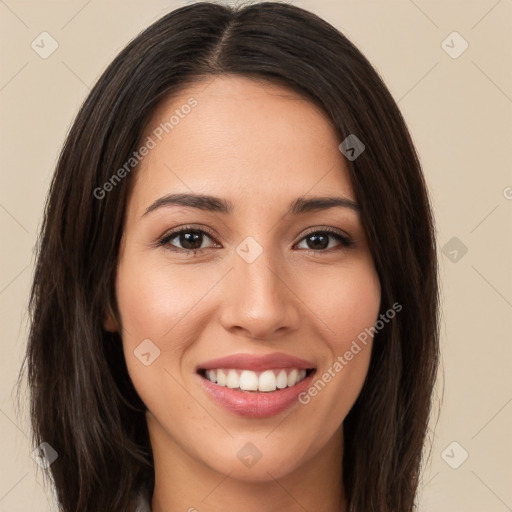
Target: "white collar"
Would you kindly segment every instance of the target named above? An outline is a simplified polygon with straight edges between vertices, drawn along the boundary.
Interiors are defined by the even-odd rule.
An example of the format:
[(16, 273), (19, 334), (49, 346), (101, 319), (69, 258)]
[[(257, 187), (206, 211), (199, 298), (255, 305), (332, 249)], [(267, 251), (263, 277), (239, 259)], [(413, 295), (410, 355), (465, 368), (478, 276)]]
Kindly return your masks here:
[(136, 497), (135, 504), (134, 512), (151, 512), (151, 494), (150, 490), (146, 487), (142, 487), (139, 491)]

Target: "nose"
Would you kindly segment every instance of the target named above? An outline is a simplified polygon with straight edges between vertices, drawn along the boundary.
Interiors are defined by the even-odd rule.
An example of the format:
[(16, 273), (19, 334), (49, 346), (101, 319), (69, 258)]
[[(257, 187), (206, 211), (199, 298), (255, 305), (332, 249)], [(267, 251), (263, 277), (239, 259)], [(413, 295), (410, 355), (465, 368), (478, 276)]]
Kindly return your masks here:
[(286, 270), (285, 264), (276, 260), (270, 251), (264, 250), (255, 261), (249, 262), (235, 253), (233, 267), (226, 282), (221, 318), (221, 323), (226, 330), (238, 335), (244, 335), (250, 338), (262, 340), (271, 340), (297, 329), (301, 318), (300, 311), (301, 300), (294, 288), (298, 288), (292, 270)]

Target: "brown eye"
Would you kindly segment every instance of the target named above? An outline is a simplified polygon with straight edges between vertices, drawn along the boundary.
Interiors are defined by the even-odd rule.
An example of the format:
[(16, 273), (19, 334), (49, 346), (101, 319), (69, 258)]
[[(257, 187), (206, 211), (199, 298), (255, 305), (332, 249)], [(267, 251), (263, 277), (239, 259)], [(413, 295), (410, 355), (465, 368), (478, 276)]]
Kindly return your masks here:
[(206, 248), (210, 248), (214, 246), (201, 247), (205, 241), (205, 237), (212, 240), (212, 235), (201, 229), (184, 227), (178, 230), (175, 230), (167, 234), (159, 241), (158, 245), (163, 246), (171, 250), (178, 252), (196, 252)]
[(328, 230), (319, 230), (310, 233), (303, 238), (307, 245), (306, 249), (308, 250), (322, 252), (327, 252), (326, 249), (333, 249), (332, 244), (330, 247), (330, 239), (334, 239), (338, 241), (343, 248), (347, 248), (353, 245), (355, 243), (350, 238), (336, 231)]

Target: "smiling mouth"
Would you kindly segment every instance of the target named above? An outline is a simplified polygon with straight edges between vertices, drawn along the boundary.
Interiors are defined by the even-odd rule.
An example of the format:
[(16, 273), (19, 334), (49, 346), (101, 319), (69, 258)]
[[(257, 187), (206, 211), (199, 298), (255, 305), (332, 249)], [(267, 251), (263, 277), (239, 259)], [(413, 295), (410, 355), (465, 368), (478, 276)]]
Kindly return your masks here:
[(200, 369), (196, 372), (203, 378), (221, 387), (225, 387), (237, 391), (241, 391), (251, 393), (271, 393), (295, 386), (317, 370), (314, 368), (305, 369), (291, 368), (272, 368), (261, 371), (254, 371), (245, 369), (225, 368), (220, 368), (216, 369)]

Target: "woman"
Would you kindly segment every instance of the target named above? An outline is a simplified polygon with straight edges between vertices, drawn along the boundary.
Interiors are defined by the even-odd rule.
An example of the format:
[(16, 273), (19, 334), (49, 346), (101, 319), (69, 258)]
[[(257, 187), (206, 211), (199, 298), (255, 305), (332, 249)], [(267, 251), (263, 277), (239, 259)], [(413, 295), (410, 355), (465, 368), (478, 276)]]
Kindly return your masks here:
[(31, 298), (32, 323), (26, 358), (35, 446), (46, 442), (58, 455), (49, 468), (62, 511), (189, 510), (284, 510), (408, 512), (414, 509), (438, 359), (438, 291), (434, 226), (423, 174), (405, 123), (387, 88), (364, 56), (334, 27), (305, 10), (286, 4), (267, 2), (237, 9), (204, 2), (173, 10), (134, 39), (105, 71), (83, 105), (67, 137), (49, 192)]

